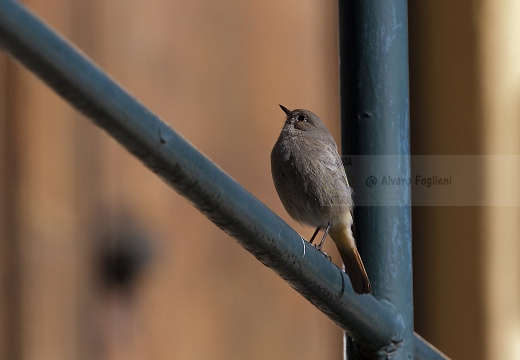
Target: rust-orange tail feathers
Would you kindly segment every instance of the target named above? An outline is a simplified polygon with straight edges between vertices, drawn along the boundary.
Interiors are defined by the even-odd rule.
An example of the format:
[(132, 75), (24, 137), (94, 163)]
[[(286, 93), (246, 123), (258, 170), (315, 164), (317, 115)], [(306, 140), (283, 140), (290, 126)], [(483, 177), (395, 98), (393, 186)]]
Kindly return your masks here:
[(337, 231), (331, 231), (330, 235), (336, 244), (344, 264), (346, 273), (348, 274), (355, 292), (359, 294), (371, 293), (372, 290), (370, 282), (361, 258), (356, 246), (351, 230), (347, 227), (342, 227)]

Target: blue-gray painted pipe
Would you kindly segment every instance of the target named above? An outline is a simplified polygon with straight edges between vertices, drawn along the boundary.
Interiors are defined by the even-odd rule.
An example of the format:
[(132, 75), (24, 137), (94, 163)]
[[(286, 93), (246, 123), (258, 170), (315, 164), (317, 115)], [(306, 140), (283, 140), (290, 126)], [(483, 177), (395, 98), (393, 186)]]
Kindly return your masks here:
[[(339, 0), (340, 34), (340, 68), (342, 139), (343, 153), (351, 155), (372, 155), (356, 158), (364, 160), (359, 164), (354, 164), (351, 173), (355, 195), (354, 201), (361, 205), (355, 208), (354, 217), (358, 246), (372, 284), (374, 297), (390, 302), (395, 307), (405, 326), (402, 345), (393, 356), (397, 359), (412, 359), (414, 354), (411, 231), (410, 185), (390, 186), (367, 184), (368, 176), (381, 173), (373, 170), (388, 167), (395, 169), (400, 178), (410, 179), (410, 169), (408, 61), (407, 0)], [(364, 349), (358, 349), (356, 340), (347, 342), (350, 357), (363, 358)], [(398, 155), (390, 157), (376, 155)]]

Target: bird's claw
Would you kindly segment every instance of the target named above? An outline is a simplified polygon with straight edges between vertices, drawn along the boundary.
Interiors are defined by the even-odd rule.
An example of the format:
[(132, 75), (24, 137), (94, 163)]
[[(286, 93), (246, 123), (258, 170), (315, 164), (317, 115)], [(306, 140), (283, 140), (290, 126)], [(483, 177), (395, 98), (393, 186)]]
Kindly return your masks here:
[(331, 256), (320, 248), (322, 247), (318, 245), (315, 245), (315, 248), (320, 251), (320, 253), (326, 257), (330, 262), (331, 260)]

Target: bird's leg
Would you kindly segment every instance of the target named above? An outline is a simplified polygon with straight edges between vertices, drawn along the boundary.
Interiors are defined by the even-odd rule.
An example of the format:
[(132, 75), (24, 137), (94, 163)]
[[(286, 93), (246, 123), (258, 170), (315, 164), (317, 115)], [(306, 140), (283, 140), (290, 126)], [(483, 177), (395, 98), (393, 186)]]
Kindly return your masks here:
[(321, 251), (321, 249), (327, 236), (330, 229), (331, 225), (329, 222), (322, 238), (321, 242), (316, 247), (317, 249)]
[[(329, 222), (321, 240), (319, 244), (314, 246), (317, 248), (315, 249), (317, 249), (326, 257), (331, 261), (331, 257), (326, 252), (322, 250), (322, 247), (330, 229), (331, 224)], [(320, 228), (318, 228), (313, 237), (313, 239), (317, 232)]]
[(320, 231), (321, 227), (317, 227), (317, 228), (311, 238), (309, 242), (311, 243), (309, 244), (312, 244), (314, 239), (318, 233)]

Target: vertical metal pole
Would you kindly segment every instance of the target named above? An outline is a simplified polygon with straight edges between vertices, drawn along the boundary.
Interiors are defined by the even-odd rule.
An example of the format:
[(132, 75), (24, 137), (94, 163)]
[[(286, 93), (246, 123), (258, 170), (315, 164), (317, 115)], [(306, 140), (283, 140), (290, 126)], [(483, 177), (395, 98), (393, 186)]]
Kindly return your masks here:
[[(354, 155), (372, 155), (363, 157), (363, 163), (355, 165), (364, 174), (370, 174), (383, 166), (395, 168), (401, 178), (410, 179), (408, 56), (407, 15), (407, 0), (339, 0), (341, 109), (342, 125), (342, 150), (344, 154)], [(381, 186), (374, 187), (360, 186), (353, 188), (357, 195), (353, 198), (364, 199), (362, 204), (356, 206), (354, 216), (358, 245), (372, 284), (374, 296), (393, 304), (405, 325), (403, 340), (393, 358), (400, 359), (412, 359), (414, 355), (412, 274), (410, 185), (390, 186)], [(347, 353), (349, 358), (375, 357), (386, 358), (388, 354), (384, 350), (368, 353), (349, 338), (347, 342)], [(396, 155), (389, 158), (378, 155)]]

